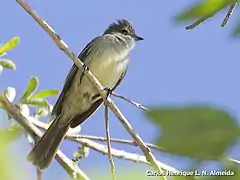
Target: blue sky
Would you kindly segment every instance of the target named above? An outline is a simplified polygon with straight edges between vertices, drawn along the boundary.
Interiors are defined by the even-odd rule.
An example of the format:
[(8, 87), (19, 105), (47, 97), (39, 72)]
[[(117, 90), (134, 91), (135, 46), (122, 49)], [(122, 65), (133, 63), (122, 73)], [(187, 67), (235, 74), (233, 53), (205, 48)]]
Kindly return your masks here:
[[(137, 44), (131, 55), (130, 67), (123, 82), (116, 92), (126, 96), (145, 105), (186, 104), (195, 102), (208, 103), (226, 108), (239, 118), (240, 108), (239, 94), (240, 90), (239, 79), (239, 70), (240, 62), (238, 56), (239, 40), (230, 39), (230, 33), (236, 22), (236, 13), (225, 28), (219, 27), (225, 15), (225, 11), (207, 21), (192, 31), (185, 31), (184, 25), (175, 25), (172, 18), (181, 10), (189, 4), (188, 0), (170, 1), (139, 1), (135, 0), (129, 1), (125, 0), (117, 2), (108, 0), (104, 1), (72, 1), (42, 0), (40, 1), (28, 1), (39, 15), (48, 22), (77, 55), (88, 42), (96, 36), (101, 35), (108, 25), (119, 18), (126, 18), (131, 22), (138, 34), (145, 39)], [(29, 15), (14, 1), (2, 1), (0, 15), (2, 22), (0, 40), (5, 41), (10, 39), (14, 36), (19, 36), (21, 41), (19, 45), (13, 51), (9, 52), (7, 57), (16, 63), (18, 69), (14, 72), (5, 71), (1, 77), (0, 89), (2, 90), (8, 86), (14, 86), (17, 90), (17, 95), (20, 96), (31, 76), (37, 76), (40, 81), (39, 89), (57, 88), (61, 90), (65, 77), (69, 70), (72, 63), (65, 54), (60, 51), (51, 39)], [(156, 137), (158, 130), (154, 125), (148, 122), (142, 111), (123, 101), (114, 98), (114, 100), (136, 130), (145, 141), (153, 142)], [(89, 174), (97, 169), (101, 171), (109, 172), (109, 163), (106, 156), (91, 151), (89, 158), (82, 160), (80, 167)], [(81, 133), (100, 136), (105, 136), (103, 112), (102, 108), (83, 125)], [(24, 167), (24, 171), (33, 171), (28, 178), (35, 177), (33, 166), (25, 160), (27, 153), (31, 148), (23, 138), (15, 143), (13, 151), (16, 155), (21, 149), (21, 156), (17, 157)], [(186, 166), (186, 159), (170, 155), (154, 152), (158, 159), (170, 165), (180, 169)], [(119, 138), (131, 138), (113, 114), (110, 115), (111, 136)], [(56, 162), (44, 174), (45, 179), (63, 179), (68, 176)], [(129, 167), (140, 168), (143, 175), (149, 167), (135, 164), (120, 160), (114, 160), (118, 169)], [(65, 142), (61, 148), (69, 157), (76, 148), (76, 144)], [(113, 147), (140, 153), (140, 149), (113, 144)], [(49, 99), (54, 104), (56, 97)], [(234, 157), (239, 157), (238, 153), (233, 153)]]

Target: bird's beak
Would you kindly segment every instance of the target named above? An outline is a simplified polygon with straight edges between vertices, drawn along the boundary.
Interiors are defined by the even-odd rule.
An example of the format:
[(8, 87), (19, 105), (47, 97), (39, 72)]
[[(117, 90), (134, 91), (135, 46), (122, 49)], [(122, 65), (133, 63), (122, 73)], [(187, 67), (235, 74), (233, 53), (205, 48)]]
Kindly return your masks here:
[(135, 40), (138, 41), (145, 40), (143, 38), (139, 36), (135, 36)]

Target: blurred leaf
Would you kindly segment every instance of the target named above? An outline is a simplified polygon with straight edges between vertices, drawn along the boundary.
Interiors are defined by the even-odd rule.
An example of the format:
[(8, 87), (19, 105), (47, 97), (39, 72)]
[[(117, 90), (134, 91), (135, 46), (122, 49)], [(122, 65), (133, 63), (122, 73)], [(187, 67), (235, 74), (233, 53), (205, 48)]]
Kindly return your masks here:
[(6, 144), (6, 142), (1, 139), (0, 144), (0, 173), (0, 179), (3, 180), (15, 180), (16, 176), (17, 173), (13, 173), (13, 172), (17, 172), (18, 168), (16, 167), (16, 163), (14, 162), (10, 152), (9, 149), (10, 148), (4, 147)]
[(37, 98), (26, 98), (28, 99), (24, 99), (22, 102), (25, 104), (26, 104), (39, 107), (48, 107), (49, 105), (49, 104), (45, 99)]
[(34, 145), (35, 144), (35, 140), (28, 134), (26, 134), (27, 139), (30, 144)]
[[(116, 179), (119, 180), (159, 180), (159, 177), (155, 176), (154, 177), (150, 176), (147, 176), (146, 173), (147, 170), (151, 169), (150, 167), (140, 168), (136, 165), (129, 167), (123, 166), (119, 166), (115, 169), (117, 170), (116, 175)], [(91, 175), (90, 173), (90, 178), (94, 180), (112, 180), (111, 176), (109, 171), (104, 171), (100, 169), (102, 168), (92, 168)], [(168, 178), (166, 179), (168, 180), (172, 180), (172, 177)], [(188, 178), (187, 180), (189, 180)]]
[(38, 78), (36, 77), (31, 77), (25, 90), (21, 98), (21, 100), (27, 99), (28, 97), (32, 95), (33, 92), (37, 89), (38, 83)]
[(176, 20), (179, 21), (184, 21), (196, 19), (201, 18), (207, 19), (207, 18), (211, 17), (221, 10), (225, 8), (237, 0), (202, 0), (198, 3), (195, 3), (192, 7), (188, 7), (188, 8), (184, 10), (176, 16)]
[(16, 91), (15, 88), (11, 87), (9, 87), (4, 91), (5, 95), (10, 102), (14, 102), (13, 101), (16, 95)]
[(58, 90), (56, 89), (52, 89), (48, 90), (44, 90), (37, 93), (30, 97), (35, 98), (45, 98), (50, 96), (54, 96), (58, 94)]
[(2, 142), (1, 145), (0, 149), (4, 147), (13, 141), (17, 140), (18, 139), (19, 139), (23, 132), (22, 128), (20, 128), (22, 127), (16, 124), (11, 125), (8, 129), (6, 129), (0, 130), (0, 141), (5, 143), (3, 144)]
[(6, 59), (0, 59), (0, 65), (5, 68), (13, 70), (17, 69), (16, 68), (15, 64), (10, 60)]
[(46, 117), (49, 113), (48, 109), (46, 108), (38, 108), (36, 112), (35, 118), (37, 118), (37, 119), (41, 117)]
[(240, 34), (240, 22), (235, 29), (233, 33), (233, 36), (239, 36)]
[(85, 158), (89, 155), (89, 147), (87, 147), (83, 145), (82, 145), (80, 146), (79, 146), (78, 150), (74, 152), (73, 157), (74, 160), (77, 161), (80, 159)]
[[(194, 180), (196, 179), (186, 176), (188, 177), (182, 176), (172, 176), (174, 177), (170, 179), (173, 180)], [(198, 178), (197, 180), (202, 180), (202, 178)], [(187, 171), (186, 170), (186, 172), (187, 172)]]
[(0, 67), (0, 76), (3, 70), (3, 66), (1, 64)]
[(185, 106), (160, 108), (155, 108), (148, 112), (147, 113), (148, 117), (157, 125), (161, 127), (162, 136), (158, 138), (156, 144), (161, 147), (168, 152), (171, 153), (184, 156), (194, 157), (200, 160), (217, 160), (224, 154), (225, 150), (233, 144), (236, 139), (239, 135), (239, 128), (234, 118), (224, 111), (210, 106), (194, 105), (190, 106)]
[(231, 162), (227, 164), (223, 164), (223, 167), (219, 170), (214, 169), (209, 171), (207, 171), (208, 175), (206, 178), (202, 178), (200, 179), (207, 180), (227, 180), (225, 179), (232, 180), (239, 180), (240, 178), (240, 171), (239, 166), (235, 164), (232, 162)]
[(0, 57), (2, 55), (6, 52), (10, 50), (16, 46), (20, 41), (19, 37), (16, 37), (12, 38), (12, 39), (1, 46), (0, 47)]

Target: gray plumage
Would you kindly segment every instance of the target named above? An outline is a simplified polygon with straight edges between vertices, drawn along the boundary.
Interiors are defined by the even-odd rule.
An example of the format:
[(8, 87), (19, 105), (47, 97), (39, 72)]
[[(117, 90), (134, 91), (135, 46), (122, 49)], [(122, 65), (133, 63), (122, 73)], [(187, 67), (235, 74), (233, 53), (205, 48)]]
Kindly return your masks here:
[[(40, 140), (36, 144), (30, 153), (28, 157), (29, 160), (40, 169), (43, 169), (49, 166), (69, 127), (73, 128), (82, 123), (99, 108), (103, 101), (95, 87), (91, 83), (83, 74), (82, 68), (78, 68), (74, 63), (66, 78), (64, 86), (60, 95), (53, 108), (52, 115), (56, 117), (49, 128)], [(123, 19), (124, 20), (119, 20), (115, 23), (111, 24), (105, 31), (102, 36), (99, 36), (95, 38), (89, 43), (87, 45), (80, 54), (79, 58), (84, 64), (88, 66), (91, 71), (104, 87), (113, 90), (119, 85), (126, 73), (129, 61), (129, 53), (133, 48), (136, 41), (143, 40), (143, 38), (137, 36), (134, 29), (128, 21)]]

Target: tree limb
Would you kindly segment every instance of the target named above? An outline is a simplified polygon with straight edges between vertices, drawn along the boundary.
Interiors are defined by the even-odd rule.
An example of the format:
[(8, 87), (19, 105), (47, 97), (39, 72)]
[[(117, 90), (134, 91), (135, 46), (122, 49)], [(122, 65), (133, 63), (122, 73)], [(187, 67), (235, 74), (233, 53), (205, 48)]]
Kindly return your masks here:
[[(109, 154), (108, 153), (108, 150), (106, 146), (92, 141), (93, 140), (83, 138), (89, 136), (74, 135), (70, 132), (71, 130), (67, 133), (65, 139), (70, 139), (68, 140), (74, 141), (92, 149), (96, 151), (105, 155)], [(150, 163), (146, 160), (145, 156), (133, 153), (129, 153), (125, 151), (112, 148), (111, 149), (111, 153), (114, 157), (123, 159), (131, 161), (136, 162), (142, 163), (150, 165)], [(31, 123), (32, 123), (41, 129), (46, 130), (48, 129), (49, 125), (37, 120), (33, 118), (31, 118)], [(157, 161), (158, 165), (165, 171), (178, 172), (178, 170), (174, 168), (159, 161)], [(155, 150), (156, 148), (157, 150), (157, 146), (155, 146)], [(135, 144), (130, 144), (130, 143), (128, 144), (133, 145)], [(128, 142), (127, 140), (124, 141)], [(153, 146), (154, 148), (154, 145), (152, 145)]]

